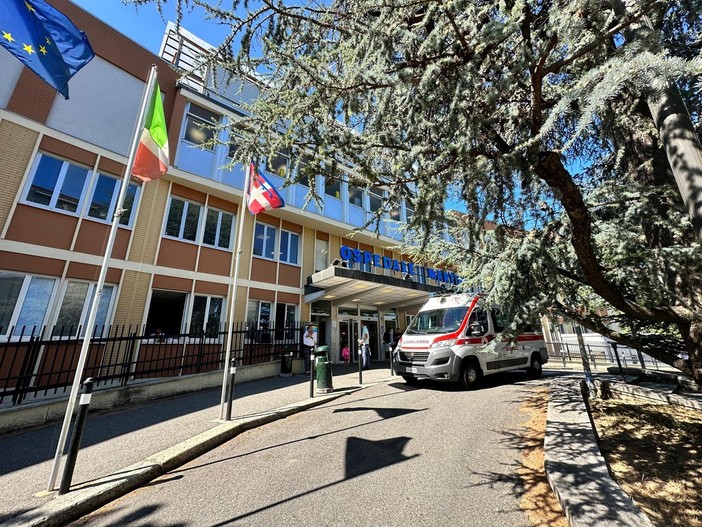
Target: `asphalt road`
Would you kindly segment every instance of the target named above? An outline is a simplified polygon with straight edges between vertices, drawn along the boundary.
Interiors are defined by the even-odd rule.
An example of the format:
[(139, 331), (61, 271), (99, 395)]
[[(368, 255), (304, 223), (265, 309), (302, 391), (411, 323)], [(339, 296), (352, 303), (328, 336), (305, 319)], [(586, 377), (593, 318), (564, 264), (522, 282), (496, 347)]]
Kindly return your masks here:
[(287, 525), (332, 526), (417, 526), (526, 527), (530, 524), (518, 506), (521, 484), (517, 471), (521, 460), (519, 425), (528, 419), (520, 410), (521, 403), (542, 381), (528, 381), (524, 374), (516, 373), (490, 381), (482, 390), (467, 392), (444, 386), (410, 388), (400, 381), (373, 386), (316, 408), (244, 433), (223, 446), (80, 520), (73, 525), (107, 526), (118, 525), (159, 527), (164, 526)]

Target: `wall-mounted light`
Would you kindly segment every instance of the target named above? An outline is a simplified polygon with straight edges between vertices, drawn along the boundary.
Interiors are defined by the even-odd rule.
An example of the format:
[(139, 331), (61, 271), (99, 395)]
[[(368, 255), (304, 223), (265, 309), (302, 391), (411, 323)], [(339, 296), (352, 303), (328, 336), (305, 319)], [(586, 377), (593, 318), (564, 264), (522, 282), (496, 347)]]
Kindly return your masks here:
[(412, 275), (409, 273), (405, 273), (403, 276), (404, 280), (410, 281), (414, 280), (412, 278)]
[(341, 263), (342, 262), (341, 259), (337, 258), (335, 258), (331, 263), (332, 266), (339, 266)]

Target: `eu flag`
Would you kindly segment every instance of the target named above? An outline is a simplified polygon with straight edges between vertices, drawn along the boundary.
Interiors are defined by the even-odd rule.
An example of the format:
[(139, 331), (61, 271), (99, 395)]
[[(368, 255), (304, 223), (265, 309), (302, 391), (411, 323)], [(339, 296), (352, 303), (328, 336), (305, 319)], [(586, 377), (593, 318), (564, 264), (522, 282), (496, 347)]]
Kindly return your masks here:
[(0, 42), (5, 48), (67, 99), (68, 99), (68, 80), (94, 57), (94, 53), (85, 34), (77, 28), (67, 17), (43, 0), (3, 0), (0, 9)]

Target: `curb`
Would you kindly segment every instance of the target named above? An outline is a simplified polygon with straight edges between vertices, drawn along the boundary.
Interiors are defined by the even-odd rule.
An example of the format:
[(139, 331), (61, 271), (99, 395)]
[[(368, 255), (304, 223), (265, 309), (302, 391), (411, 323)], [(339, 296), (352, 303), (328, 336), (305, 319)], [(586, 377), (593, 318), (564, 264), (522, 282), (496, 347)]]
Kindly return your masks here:
[(316, 396), (312, 399), (275, 409), (257, 416), (245, 418), (236, 421), (226, 422), (151, 456), (120, 471), (102, 478), (76, 487), (65, 495), (56, 495), (54, 499), (40, 507), (21, 514), (2, 523), (0, 527), (60, 527), (90, 513), (162, 475), (179, 467), (230, 440), (246, 430), (252, 429), (328, 402), (365, 387), (356, 386), (342, 389), (338, 392)]
[(602, 381), (602, 388), (612, 396), (620, 398), (625, 397), (635, 398), (635, 399), (684, 407), (693, 410), (702, 411), (702, 400), (696, 400), (689, 397), (682, 396), (671, 393), (667, 393), (657, 390), (642, 386), (621, 383), (613, 381)]
[(582, 393), (581, 381), (552, 381), (548, 406), (546, 431), (544, 445), (544, 465), (548, 481), (558, 499), (569, 522), (572, 527), (654, 527), (650, 520), (610, 476), (604, 459), (600, 452)]

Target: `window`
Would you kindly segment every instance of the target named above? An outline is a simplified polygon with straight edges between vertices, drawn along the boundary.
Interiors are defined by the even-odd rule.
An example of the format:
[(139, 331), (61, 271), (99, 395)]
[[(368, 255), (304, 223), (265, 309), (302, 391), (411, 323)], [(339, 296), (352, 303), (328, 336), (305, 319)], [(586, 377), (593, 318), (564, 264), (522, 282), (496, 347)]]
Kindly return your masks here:
[(363, 191), (359, 188), (352, 186), (349, 183), (348, 190), (349, 196), (349, 200), (350, 204), (363, 208)]
[(196, 145), (200, 145), (210, 150), (214, 149), (213, 141), (215, 132), (211, 127), (219, 122), (219, 115), (191, 103), (186, 118), (184, 136), (185, 140)]
[(375, 212), (381, 209), (383, 204), (383, 190), (377, 187), (372, 187), (369, 192), (369, 212)]
[(232, 236), (232, 228), (234, 220), (234, 216), (230, 213), (210, 208), (208, 208), (206, 217), (202, 243), (206, 245), (228, 250), (231, 248)]
[[(275, 326), (276, 330), (275, 334), (276, 340), (288, 339), (292, 339), (294, 334), (292, 330), (295, 324), (296, 319), (297, 305), (293, 304), (278, 303), (276, 306), (275, 321)], [(287, 331), (283, 331), (285, 327)]]
[(298, 265), (299, 245), (299, 235), (292, 232), (281, 230), (280, 247), (280, 261), (295, 265)]
[(501, 332), (505, 330), (508, 325), (508, 321), (505, 315), (500, 308), (494, 308), (490, 311), (492, 311), (492, 316), (494, 327), (495, 332)]
[[(53, 332), (53, 336), (73, 337), (78, 336), (79, 327), (81, 337), (86, 335), (86, 327), (96, 290), (96, 284), (84, 282), (68, 281), (57, 320)], [(100, 336), (104, 335), (114, 291), (113, 286), (104, 286), (99, 303), (93, 328), (89, 329), (89, 335), (96, 335)]]
[[(122, 183), (122, 180), (116, 177), (103, 174), (99, 174), (92, 196), (88, 212), (88, 217), (106, 221), (111, 224), (117, 204)], [(137, 198), (140, 187), (134, 183), (130, 183), (124, 200), (123, 207), (125, 211), (120, 218), (120, 225), (132, 226), (134, 217), (132, 213), (137, 203)]]
[(254, 300), (249, 300), (247, 307), (247, 321), (249, 324), (250, 333), (249, 338), (259, 342), (270, 342), (270, 334), (268, 330), (270, 325), (271, 313), (271, 302)]
[(172, 196), (171, 198), (165, 229), (165, 235), (184, 240), (191, 241), (196, 241), (199, 225), (200, 213), (202, 205)]
[(196, 295), (193, 302), (193, 306), (190, 324), (190, 336), (199, 336), (203, 334), (208, 337), (216, 338), (220, 330), (223, 302), (223, 298), (219, 297), (204, 296)]
[(276, 235), (277, 230), (275, 227), (262, 223), (257, 222), (255, 226), (253, 254), (264, 258), (275, 259)]
[(399, 206), (396, 206), (390, 209), (390, 218), (395, 221), (400, 221), (401, 217), (400, 210)]
[(267, 158), (266, 171), (284, 178), (289, 173), (290, 159), (290, 149), (285, 149)]
[(42, 153), (36, 160), (30, 180), (31, 182), (25, 197), (27, 202), (38, 204), (54, 209), (77, 214), (80, 208), (80, 204), (90, 172), (87, 168), (81, 167), (60, 159)]
[(476, 307), (471, 314), (467, 325), (466, 332), (468, 336), (481, 336), (488, 332), (488, 319), (487, 310), (482, 308)]
[(229, 129), (228, 155), (229, 158), (233, 158), (235, 155), (239, 147), (239, 143), (241, 139), (240, 131), (242, 126), (238, 124), (234, 124)]
[(423, 311), (413, 318), (412, 322), (407, 329), (407, 334), (432, 334), (447, 333), (455, 331), (459, 328), (466, 314), (468, 308), (464, 306), (453, 307)]
[(315, 246), (315, 272), (320, 271), (327, 268), (329, 264), (328, 256), (329, 250), (329, 242), (325, 240), (316, 239)]
[(14, 330), (12, 334), (16, 336), (40, 332), (44, 324), (50, 300), (56, 283), (56, 279), (43, 277), (10, 273), (0, 271), (0, 335), (7, 336), (14, 325)]
[(325, 183), (325, 194), (332, 197), (340, 199), (341, 184), (338, 180), (334, 179), (333, 180), (330, 176), (326, 176)]
[(413, 277), (414, 275), (414, 280), (419, 283), (424, 284), (426, 283), (426, 276), (425, 267), (420, 265), (416, 265), (414, 266), (414, 270)]
[[(297, 170), (298, 174), (304, 170), (310, 164), (311, 160), (308, 156), (302, 155), (299, 160), (298, 164), (298, 168)], [(300, 178), (298, 184), (299, 184), (309, 188), (310, 186), (310, 178), (315, 176), (304, 176)]]
[(414, 212), (414, 208), (412, 207), (406, 206), (406, 223), (410, 223), (412, 216), (413, 218)]
[(188, 294), (183, 292), (176, 291), (156, 290), (152, 290), (146, 325), (146, 335), (156, 334), (177, 337), (181, 332), (182, 325), (184, 321), (184, 313)]

